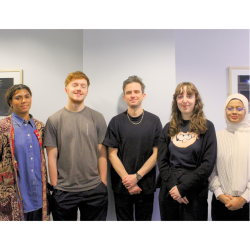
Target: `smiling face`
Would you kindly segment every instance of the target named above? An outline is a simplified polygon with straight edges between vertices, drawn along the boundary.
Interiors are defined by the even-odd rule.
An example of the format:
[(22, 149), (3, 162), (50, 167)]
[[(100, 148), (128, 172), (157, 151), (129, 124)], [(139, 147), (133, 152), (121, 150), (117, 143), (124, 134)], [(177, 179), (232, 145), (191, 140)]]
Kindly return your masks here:
[[(229, 102), (226, 108), (226, 116), (229, 122), (236, 124), (237, 124), (243, 121), (245, 117), (245, 112), (246, 114), (243, 103), (239, 100), (238, 99), (234, 99)], [(239, 109), (240, 111), (236, 110)], [(229, 108), (230, 110), (227, 109)]]
[(178, 108), (180, 111), (183, 119), (185, 120), (189, 120), (193, 114), (195, 104), (196, 100), (195, 95), (194, 93), (187, 93), (186, 88), (188, 87), (184, 86), (181, 90), (181, 93), (177, 95), (176, 100)]
[(21, 117), (25, 116), (25, 115), (29, 114), (29, 111), (31, 107), (32, 101), (32, 99), (30, 93), (25, 89), (20, 89), (22, 90), (17, 90), (14, 95), (13, 95), (11, 100), (9, 103), (12, 108), (14, 113), (15, 113)]
[(146, 94), (142, 92), (141, 84), (137, 82), (134, 82), (127, 84), (124, 90), (124, 95), (123, 97), (125, 101), (130, 108), (137, 108), (141, 106), (142, 100), (144, 100), (146, 96)]
[(65, 88), (66, 93), (67, 93), (69, 98), (71, 102), (76, 103), (82, 103), (86, 97), (88, 93), (88, 89), (87, 80), (85, 79), (73, 79)]

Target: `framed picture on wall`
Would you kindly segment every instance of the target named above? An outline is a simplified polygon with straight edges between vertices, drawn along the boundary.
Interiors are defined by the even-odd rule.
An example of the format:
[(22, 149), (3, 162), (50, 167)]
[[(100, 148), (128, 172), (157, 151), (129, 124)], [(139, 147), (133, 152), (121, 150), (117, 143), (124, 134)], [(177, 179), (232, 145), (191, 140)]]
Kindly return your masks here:
[(14, 85), (15, 84), (22, 84), (22, 70), (20, 69), (0, 69), (0, 119), (10, 114), (9, 109), (9, 107), (5, 100), (5, 95), (7, 91), (7, 89)]
[[(234, 93), (239, 93), (245, 96), (248, 100), (249, 102), (250, 83), (250, 67), (229, 67), (229, 95), (233, 94)], [(249, 106), (249, 121), (250, 119), (250, 104)]]

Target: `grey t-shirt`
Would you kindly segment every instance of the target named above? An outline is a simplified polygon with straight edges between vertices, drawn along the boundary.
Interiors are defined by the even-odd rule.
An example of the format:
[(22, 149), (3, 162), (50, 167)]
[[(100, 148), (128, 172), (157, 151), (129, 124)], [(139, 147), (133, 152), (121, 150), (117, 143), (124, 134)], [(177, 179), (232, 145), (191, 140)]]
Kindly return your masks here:
[(107, 126), (104, 118), (102, 114), (85, 106), (84, 109), (79, 112), (72, 112), (64, 108), (60, 110), (48, 118), (45, 129), (44, 147), (50, 146), (58, 148), (57, 170), (58, 176), (58, 181), (56, 187), (54, 188), (69, 192), (79, 192), (93, 189), (101, 183), (98, 167), (98, 144), (102, 144), (105, 137)]

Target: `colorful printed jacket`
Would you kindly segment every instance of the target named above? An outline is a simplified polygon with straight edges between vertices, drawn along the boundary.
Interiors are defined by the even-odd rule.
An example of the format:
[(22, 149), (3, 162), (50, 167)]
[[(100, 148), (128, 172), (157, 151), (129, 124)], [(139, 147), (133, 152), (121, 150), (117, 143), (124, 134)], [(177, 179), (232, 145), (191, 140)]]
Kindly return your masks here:
[[(17, 221), (24, 220), (24, 216), (23, 209), (22, 200), (19, 189), (17, 179), (18, 166), (16, 161), (14, 159), (14, 131), (12, 123), (11, 116), (8, 116), (0, 121), (0, 221)], [(35, 133), (39, 141), (41, 153), (41, 165), (43, 201), (42, 214), (42, 220), (45, 221), (49, 220), (49, 213), (47, 197), (48, 190), (47, 189), (47, 173), (46, 162), (44, 152), (42, 145), (42, 141), (44, 136), (44, 124), (38, 120), (34, 119), (36, 129)]]

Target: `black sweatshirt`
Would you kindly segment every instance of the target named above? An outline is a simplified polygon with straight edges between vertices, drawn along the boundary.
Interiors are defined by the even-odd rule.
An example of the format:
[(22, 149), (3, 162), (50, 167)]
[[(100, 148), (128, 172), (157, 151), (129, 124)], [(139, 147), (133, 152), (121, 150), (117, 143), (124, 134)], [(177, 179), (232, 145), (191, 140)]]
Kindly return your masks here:
[(170, 157), (169, 144), (172, 139), (168, 136), (170, 123), (167, 123), (163, 129), (161, 135), (159, 139), (158, 148), (158, 157), (159, 176), (166, 185), (169, 192), (176, 185), (182, 197), (185, 197), (188, 193), (201, 188), (204, 184), (208, 185), (208, 179), (213, 169), (214, 165), (216, 161), (217, 153), (217, 144), (215, 131), (213, 123), (207, 120), (207, 126), (208, 130), (204, 134), (200, 134), (199, 137), (201, 141), (201, 150), (199, 150), (198, 160), (197, 161), (195, 170), (189, 171), (182, 175), (178, 179), (171, 168), (170, 161)]

